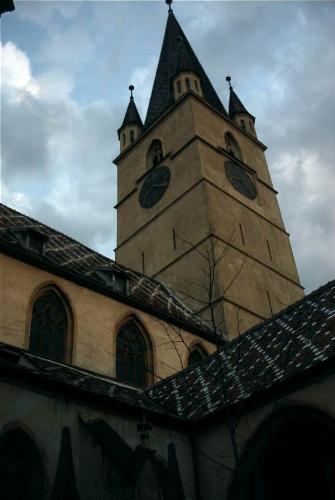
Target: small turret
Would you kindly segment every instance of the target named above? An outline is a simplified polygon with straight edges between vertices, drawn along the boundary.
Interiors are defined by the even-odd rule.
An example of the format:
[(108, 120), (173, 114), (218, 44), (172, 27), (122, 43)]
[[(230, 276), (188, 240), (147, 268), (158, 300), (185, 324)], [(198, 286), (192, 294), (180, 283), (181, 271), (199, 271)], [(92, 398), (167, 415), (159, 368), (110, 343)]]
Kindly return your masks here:
[(178, 39), (179, 52), (177, 62), (175, 73), (172, 81), (175, 100), (179, 99), (182, 95), (191, 90), (202, 97), (203, 96), (200, 79), (194, 69), (191, 59), (186, 50), (183, 39), (180, 35)]
[(135, 86), (131, 85), (129, 87), (130, 92), (131, 92), (129, 105), (128, 105), (124, 119), (121, 126), (118, 130), (118, 137), (120, 141), (120, 153), (125, 149), (137, 139), (141, 133), (143, 129), (143, 124), (140, 116), (134, 101), (133, 92)]
[(229, 117), (239, 126), (245, 131), (257, 137), (255, 127), (255, 117), (249, 113), (237, 95), (234, 91), (231, 82), (231, 77), (227, 75), (226, 80), (229, 84), (230, 95), (229, 102)]

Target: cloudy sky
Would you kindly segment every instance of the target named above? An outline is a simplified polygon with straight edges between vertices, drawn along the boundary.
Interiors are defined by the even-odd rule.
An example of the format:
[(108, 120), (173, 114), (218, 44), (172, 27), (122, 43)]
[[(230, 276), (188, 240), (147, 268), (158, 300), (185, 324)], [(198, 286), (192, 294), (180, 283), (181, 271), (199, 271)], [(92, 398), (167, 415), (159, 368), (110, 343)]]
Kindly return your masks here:
[[(116, 169), (112, 162), (119, 149), (116, 131), (120, 125), (128, 102), (128, 84), (134, 83), (137, 105), (144, 119), (167, 18), (167, 7), (162, 0), (151, 2), (101, 1), (16, 1), (16, 12), (1, 17), (2, 80), (1, 201), (70, 235), (112, 258), (116, 232)], [(335, 277), (335, 147), (334, 143), (335, 117), (335, 38), (333, 32), (335, 21), (335, 2), (230, 2), (212, 1), (198, 2), (174, 1), (174, 12), (226, 107), (228, 94), (225, 75), (232, 75), (234, 87), (251, 113), (255, 114), (259, 139), (269, 146), (267, 157), (274, 184), (279, 191), (279, 200), (295, 254), (302, 283), (309, 291)]]

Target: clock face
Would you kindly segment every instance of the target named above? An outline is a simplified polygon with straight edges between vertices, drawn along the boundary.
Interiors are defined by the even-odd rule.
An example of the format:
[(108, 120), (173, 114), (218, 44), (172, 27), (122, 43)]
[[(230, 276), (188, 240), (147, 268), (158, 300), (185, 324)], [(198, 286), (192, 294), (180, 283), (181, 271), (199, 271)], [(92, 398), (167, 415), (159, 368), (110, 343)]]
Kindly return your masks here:
[(245, 169), (233, 161), (225, 161), (226, 174), (229, 180), (235, 189), (248, 198), (252, 200), (256, 198), (256, 187), (253, 181)]
[(144, 208), (149, 208), (156, 204), (160, 200), (164, 194), (169, 184), (170, 180), (170, 169), (166, 166), (160, 166), (152, 169), (145, 178), (139, 196), (139, 201), (140, 205)]

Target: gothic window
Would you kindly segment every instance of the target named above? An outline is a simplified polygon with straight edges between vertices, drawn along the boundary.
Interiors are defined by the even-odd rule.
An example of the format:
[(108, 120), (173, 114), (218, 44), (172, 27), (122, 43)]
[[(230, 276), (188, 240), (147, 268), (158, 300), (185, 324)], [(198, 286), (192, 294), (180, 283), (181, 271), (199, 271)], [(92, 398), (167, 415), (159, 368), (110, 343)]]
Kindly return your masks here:
[(150, 340), (145, 332), (140, 328), (135, 320), (131, 319), (122, 325), (117, 335), (116, 344), (116, 378), (121, 381), (143, 387), (147, 386), (150, 382), (152, 378), (151, 374), (152, 370), (152, 350)]
[(191, 352), (188, 359), (188, 366), (190, 367), (197, 366), (201, 360), (205, 358), (207, 355), (206, 351), (199, 345), (196, 345)]
[(31, 321), (29, 349), (32, 353), (61, 362), (66, 361), (69, 341), (69, 331), (71, 326), (69, 313), (64, 301), (59, 293), (50, 288), (43, 291), (37, 298), (33, 306)]
[(133, 143), (135, 139), (134, 132), (135, 131), (131, 129), (130, 132), (130, 142)]
[(150, 168), (154, 166), (156, 166), (162, 162), (163, 158), (163, 150), (161, 141), (157, 139), (156, 139), (152, 141), (152, 142), (148, 152), (148, 161), (147, 165), (149, 169)]
[(237, 142), (234, 138), (231, 133), (227, 132), (225, 135), (225, 147), (228, 152), (233, 156), (238, 159), (240, 160), (244, 159), (242, 157), (241, 150)]
[(185, 81), (186, 88), (187, 90), (190, 89), (190, 79), (188, 78), (186, 78)]
[(0, 438), (0, 488), (2, 500), (40, 500), (44, 498), (44, 469), (41, 457), (38, 449), (33, 440), (20, 428), (15, 428), (4, 433)]

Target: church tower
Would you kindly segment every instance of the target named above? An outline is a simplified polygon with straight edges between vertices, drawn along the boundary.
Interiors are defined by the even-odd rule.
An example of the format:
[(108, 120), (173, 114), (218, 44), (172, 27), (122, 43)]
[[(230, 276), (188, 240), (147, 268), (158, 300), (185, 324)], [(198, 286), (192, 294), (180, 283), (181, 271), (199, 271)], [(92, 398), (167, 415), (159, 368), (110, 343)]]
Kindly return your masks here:
[(250, 114), (234, 90), (228, 77), (230, 97), (228, 114), (181, 28), (170, 6), (164, 38), (144, 127), (132, 96), (124, 122), (119, 130), (120, 154), (115, 160), (118, 172), (117, 229), (116, 261), (162, 281), (174, 289), (179, 296), (204, 318), (214, 318), (216, 327), (230, 340), (253, 325), (267, 318), (303, 296), (287, 232), (286, 232), (264, 154), (266, 148), (256, 135), (254, 116)]

